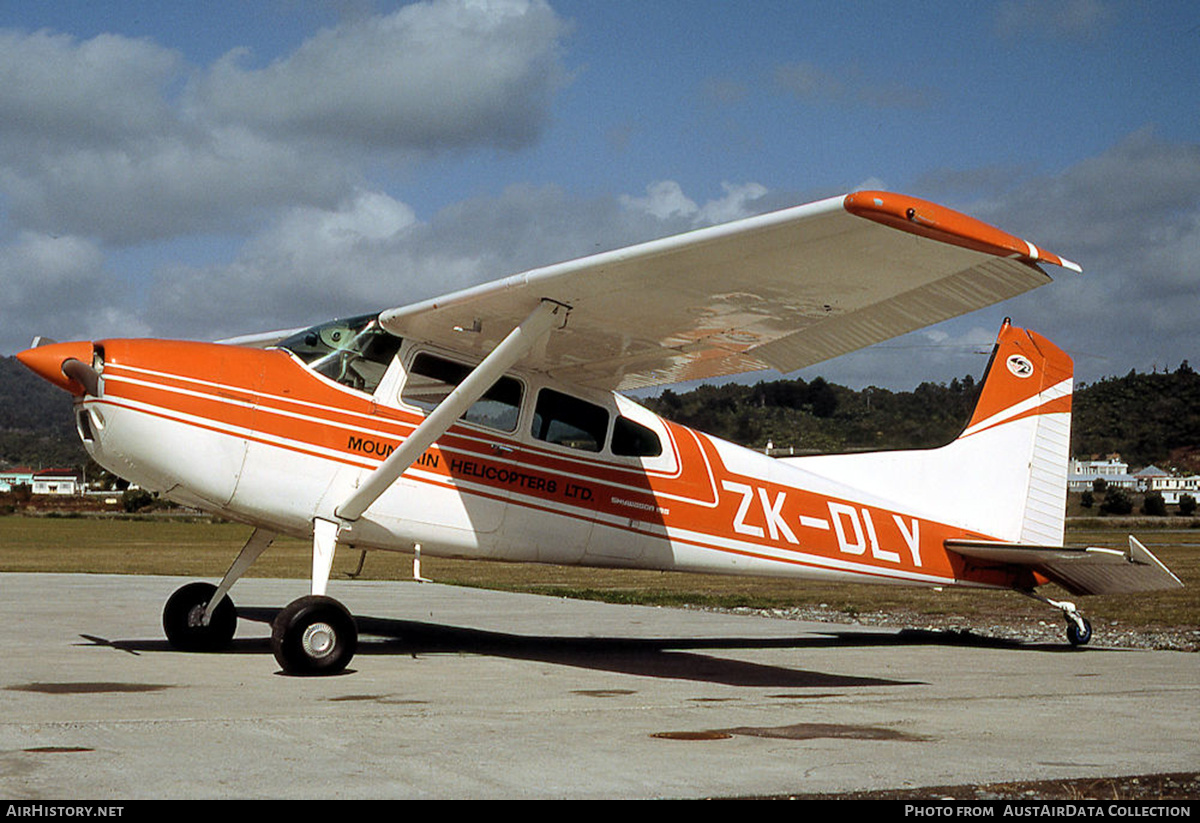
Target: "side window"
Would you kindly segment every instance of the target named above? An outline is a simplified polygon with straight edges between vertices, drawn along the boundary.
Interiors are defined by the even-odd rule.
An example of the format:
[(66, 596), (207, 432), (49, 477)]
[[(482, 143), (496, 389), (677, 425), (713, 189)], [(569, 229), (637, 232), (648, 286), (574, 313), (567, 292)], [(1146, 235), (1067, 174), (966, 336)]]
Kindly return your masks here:
[(550, 389), (543, 389), (538, 393), (531, 434), (537, 439), (554, 444), (587, 451), (598, 452), (603, 448), (608, 427), (608, 412), (602, 407)]
[(613, 435), (611, 447), (612, 453), (619, 456), (648, 457), (656, 457), (662, 455), (662, 446), (658, 435), (652, 430), (627, 418), (618, 416), (614, 424)]
[[(427, 353), (418, 353), (408, 371), (401, 398), (404, 402), (429, 412), (466, 378), (473, 368)], [(462, 415), (462, 420), (502, 431), (514, 431), (518, 420), (522, 391), (520, 382), (510, 377), (502, 377)]]

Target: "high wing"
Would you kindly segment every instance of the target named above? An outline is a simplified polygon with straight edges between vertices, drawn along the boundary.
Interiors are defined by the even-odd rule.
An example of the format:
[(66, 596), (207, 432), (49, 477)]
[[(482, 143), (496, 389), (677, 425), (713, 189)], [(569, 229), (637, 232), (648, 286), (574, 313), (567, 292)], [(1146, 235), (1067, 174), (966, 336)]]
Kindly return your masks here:
[(524, 360), (523, 365), (578, 385), (608, 390), (623, 390), (772, 368), (785, 373), (987, 306), (1050, 282), (1039, 261), (1079, 270), (1077, 265), (984, 223), (927, 201), (886, 192), (859, 192), (529, 271), (434, 299), (382, 312), (381, 325), (396, 335), (484, 356), (543, 299), (571, 309), (564, 327)]

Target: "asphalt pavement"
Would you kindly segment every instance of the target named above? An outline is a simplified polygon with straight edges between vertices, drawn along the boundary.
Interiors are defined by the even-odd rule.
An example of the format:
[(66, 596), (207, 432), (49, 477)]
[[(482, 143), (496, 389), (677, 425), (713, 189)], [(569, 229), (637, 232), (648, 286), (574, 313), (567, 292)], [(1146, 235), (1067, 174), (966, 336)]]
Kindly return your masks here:
[(1125, 775), (1200, 770), (1200, 657), (1193, 653), (1119, 649), (1028, 643), (675, 609), (611, 605), (409, 582), (333, 581), (328, 592), (348, 605), (361, 626), (360, 650), (345, 674), (320, 679), (282, 675), (270, 651), (268, 623), (274, 612), (307, 591), (306, 581), (243, 579), (232, 591), (242, 619), (231, 651), (211, 654), (177, 652), (165, 642), (160, 623), (162, 604), (186, 578), (4, 573), (0, 580), (0, 797), (16, 800), (185, 798), (704, 798), (913, 788), (980, 782)]

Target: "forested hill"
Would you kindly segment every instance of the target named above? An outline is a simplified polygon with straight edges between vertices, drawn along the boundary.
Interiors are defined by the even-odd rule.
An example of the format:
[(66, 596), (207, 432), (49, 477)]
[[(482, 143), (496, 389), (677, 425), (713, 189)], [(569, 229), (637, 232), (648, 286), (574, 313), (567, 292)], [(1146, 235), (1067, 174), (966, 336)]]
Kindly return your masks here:
[(760, 449), (770, 443), (776, 448), (793, 448), (799, 453), (878, 449), (931, 447), (949, 442), (964, 428), (979, 391), (973, 376), (943, 384), (923, 383), (911, 392), (897, 392), (875, 387), (857, 392), (817, 377), (809, 383), (802, 380), (783, 380), (746, 385), (703, 386), (683, 394), (668, 390), (646, 404), (660, 415), (726, 439)]
[(1200, 473), (1200, 377), (1185, 360), (1174, 372), (1139, 374), (1134, 371), (1122, 378), (1108, 378), (1089, 385), (1077, 393), (1074, 406), (1072, 444), (1075, 455), (1102, 455), (1117, 451), (1131, 466), (1138, 467), (1154, 464), (1162, 468), (1174, 467), (1192, 473)]
[[(794, 447), (798, 453), (890, 448), (930, 447), (947, 443), (961, 431), (972, 411), (979, 388), (971, 375), (945, 384), (924, 383), (908, 393), (876, 388), (856, 391), (822, 380), (780, 380), (747, 385), (704, 386), (688, 392), (665, 391), (657, 398), (642, 402), (663, 416), (744, 445), (762, 449), (769, 441), (777, 448)], [(1171, 373), (1131, 374), (1118, 378), (1108, 378), (1075, 390), (1072, 450), (1076, 456), (1104, 455), (1115, 452), (1136, 468), (1150, 464), (1200, 472), (1200, 377), (1185, 363)], [(36, 377), (13, 358), (0, 358), (0, 465), (79, 466), (87, 459), (74, 431), (70, 397)]]
[(82, 466), (88, 458), (74, 430), (71, 396), (35, 375), (13, 357), (0, 358), (0, 466), (29, 466), (35, 469), (57, 467), (62, 468)]

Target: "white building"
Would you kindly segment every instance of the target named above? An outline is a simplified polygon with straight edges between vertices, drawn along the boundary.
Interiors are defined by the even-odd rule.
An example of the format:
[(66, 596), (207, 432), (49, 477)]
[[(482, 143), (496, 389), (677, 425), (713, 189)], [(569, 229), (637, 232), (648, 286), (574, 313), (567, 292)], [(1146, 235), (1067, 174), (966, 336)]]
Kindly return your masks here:
[(1165, 503), (1172, 505), (1178, 504), (1180, 497), (1185, 494), (1189, 494), (1196, 498), (1200, 499), (1200, 476), (1193, 475), (1186, 477), (1172, 474), (1154, 466), (1150, 466), (1136, 473), (1135, 476), (1139, 481), (1138, 490), (1148, 493), (1157, 492), (1161, 494)]
[(32, 486), (34, 470), (27, 467), (17, 467), (11, 469), (0, 471), (0, 493), (6, 493), (11, 491), (13, 487), (21, 485)]
[(82, 487), (80, 479), (74, 469), (46, 469), (33, 474), (32, 481), (32, 494), (58, 495), (73, 495), (81, 493)]
[(1137, 488), (1137, 478), (1129, 473), (1129, 466), (1115, 453), (1102, 460), (1087, 460), (1071, 459), (1068, 476), (1068, 490), (1075, 492), (1092, 491), (1096, 480), (1101, 478), (1108, 487), (1119, 488), (1130, 490)]

